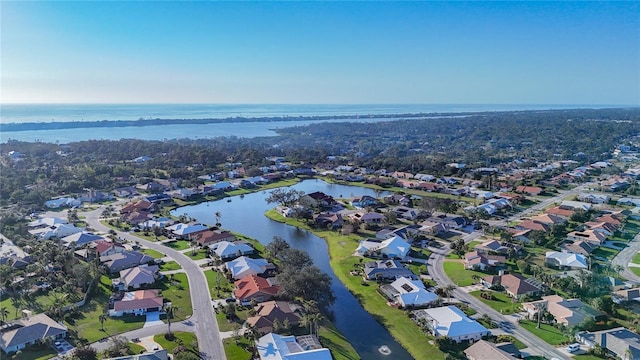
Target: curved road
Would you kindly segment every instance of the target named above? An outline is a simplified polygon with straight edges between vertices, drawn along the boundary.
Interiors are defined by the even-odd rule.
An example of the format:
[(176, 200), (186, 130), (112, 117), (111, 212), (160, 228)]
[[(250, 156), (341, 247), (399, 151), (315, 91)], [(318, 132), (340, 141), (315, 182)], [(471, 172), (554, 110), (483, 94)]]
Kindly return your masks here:
[[(204, 274), (201, 270), (198, 265), (185, 255), (173, 249), (135, 236), (125, 232), (116, 231), (118, 236), (129, 241), (133, 242), (137, 241), (147, 247), (161, 252), (174, 259), (185, 271), (188, 279), (192, 304), (193, 314), (191, 318), (195, 325), (195, 333), (199, 344), (201, 359), (214, 360), (226, 360), (226, 356), (224, 350), (218, 326), (212, 306), (208, 283)], [(103, 210), (103, 206), (97, 209), (83, 214), (88, 225), (97, 231), (107, 232), (111, 229), (100, 223), (100, 216)]]
[(629, 270), (629, 264), (634, 256), (640, 251), (640, 234), (637, 234), (627, 245), (624, 249), (617, 254), (612, 261), (612, 265), (620, 265), (623, 269), (620, 275), (625, 279), (640, 283), (640, 277), (634, 273)]
[[(457, 288), (450, 292), (452, 296), (468, 305), (480, 313), (488, 314), (492, 319), (498, 323), (503, 330), (507, 333), (515, 336), (525, 344), (537, 354), (543, 355), (549, 358), (554, 358), (563, 359), (567, 356), (519, 325), (482, 302), (471, 295)], [(451, 251), (448, 245), (440, 249), (430, 249), (433, 251), (429, 259), (430, 268), (429, 273), (439, 286), (456, 285), (447, 276), (444, 271), (443, 264), (445, 256)]]

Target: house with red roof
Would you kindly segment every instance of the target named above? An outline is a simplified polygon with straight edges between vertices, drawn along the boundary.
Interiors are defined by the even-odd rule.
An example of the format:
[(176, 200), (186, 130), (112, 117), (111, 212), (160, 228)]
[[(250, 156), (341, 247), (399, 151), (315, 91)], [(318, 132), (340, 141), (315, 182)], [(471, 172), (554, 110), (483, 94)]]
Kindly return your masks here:
[(527, 194), (533, 196), (537, 196), (541, 194), (544, 190), (543, 189), (539, 187), (529, 186), (518, 186), (514, 192)]
[(98, 240), (93, 242), (94, 248), (95, 253), (99, 256), (107, 256), (126, 251), (125, 248), (122, 244), (105, 240)]
[(487, 276), (482, 279), (483, 284), (488, 287), (497, 286), (501, 286), (509, 296), (514, 298), (519, 299), (527, 295), (535, 295), (543, 292), (543, 288), (534, 281), (519, 274), (503, 274), (505, 275), (491, 276)]
[(236, 239), (235, 235), (227, 231), (221, 230), (205, 230), (194, 235), (193, 238), (197, 241), (199, 245), (203, 247), (207, 246), (224, 241), (230, 242), (234, 242)]
[(550, 231), (550, 226), (536, 221), (530, 220), (528, 219), (515, 226), (519, 230), (527, 230), (527, 229), (535, 231), (541, 231), (546, 233)]
[(571, 217), (574, 213), (575, 212), (571, 209), (564, 208), (559, 206), (557, 206), (545, 210), (545, 213), (548, 214), (554, 215), (566, 218), (571, 218)]
[(562, 217), (550, 214), (541, 214), (539, 215), (533, 216), (529, 219), (532, 221), (544, 224), (549, 226), (560, 225), (567, 223), (566, 219)]
[(234, 283), (235, 287), (233, 296), (243, 304), (247, 304), (255, 299), (258, 303), (270, 300), (277, 294), (280, 289), (280, 287), (271, 283), (270, 280), (254, 275), (250, 275), (242, 278)]

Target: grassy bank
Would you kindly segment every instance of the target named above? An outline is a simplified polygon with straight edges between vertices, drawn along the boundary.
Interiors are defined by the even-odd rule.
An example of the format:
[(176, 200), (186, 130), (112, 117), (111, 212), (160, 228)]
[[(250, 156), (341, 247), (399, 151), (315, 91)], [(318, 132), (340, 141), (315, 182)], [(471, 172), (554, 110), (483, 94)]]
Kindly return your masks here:
[(362, 286), (362, 277), (349, 275), (355, 263), (359, 263), (359, 258), (351, 256), (361, 239), (359, 235), (343, 235), (334, 231), (312, 229), (303, 222), (297, 220), (284, 217), (274, 210), (270, 210), (265, 214), (271, 219), (311, 231), (318, 236), (324, 238), (328, 244), (331, 267), (338, 278), (354, 295), (361, 303), (366, 311), (373, 315), (391, 334), (395, 338), (409, 351), (415, 359), (443, 359), (446, 355), (433, 345), (429, 344), (427, 335), (400, 310), (387, 305), (385, 300), (378, 293), (375, 286)]

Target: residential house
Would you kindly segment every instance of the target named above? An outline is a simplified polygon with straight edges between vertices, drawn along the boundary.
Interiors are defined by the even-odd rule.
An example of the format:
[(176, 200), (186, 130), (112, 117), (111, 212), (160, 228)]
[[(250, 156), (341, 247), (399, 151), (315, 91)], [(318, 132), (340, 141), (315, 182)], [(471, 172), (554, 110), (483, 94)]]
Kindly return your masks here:
[(406, 268), (398, 260), (379, 260), (377, 261), (372, 261), (364, 263), (363, 275), (366, 280), (395, 280), (401, 277), (404, 277), (412, 279), (419, 279), (410, 269)]
[(572, 269), (585, 269), (585, 270), (589, 268), (588, 260), (585, 256), (581, 254), (565, 252), (550, 251), (546, 252), (545, 263), (563, 269), (569, 268)]
[(631, 360), (640, 359), (640, 335), (637, 334), (623, 327), (613, 328), (613, 329), (591, 332), (586, 331), (580, 332), (575, 336), (577, 340), (591, 348), (595, 347), (597, 344), (606, 351), (606, 354), (624, 360)]
[(521, 230), (528, 230), (545, 232), (546, 233), (550, 231), (550, 226), (543, 223), (538, 222), (527, 219), (516, 225), (516, 229)]
[(412, 221), (418, 218), (420, 212), (416, 209), (404, 206), (398, 206), (390, 210), (400, 219), (404, 219), (407, 220)]
[(427, 220), (420, 223), (419, 233), (425, 236), (436, 236), (445, 233), (449, 231), (447, 226), (443, 223), (430, 221)]
[(154, 312), (162, 310), (163, 306), (163, 298), (160, 294), (160, 290), (156, 289), (151, 289), (149, 290), (138, 290), (131, 292), (126, 292), (121, 300), (115, 301), (113, 304), (113, 308), (109, 310), (109, 315), (113, 317), (120, 317), (126, 314), (131, 315), (145, 315), (149, 312)]
[(426, 290), (422, 280), (413, 280), (405, 277), (401, 277), (387, 285), (383, 285), (385, 293), (388, 293), (393, 300), (396, 306), (400, 306), (404, 308), (413, 307), (425, 307), (437, 303), (439, 299), (438, 295), (432, 292)]
[(532, 196), (538, 196), (542, 194), (544, 190), (542, 188), (534, 186), (518, 186), (515, 191), (517, 193), (523, 193)]
[(375, 198), (371, 196), (365, 195), (364, 195), (360, 197), (354, 197), (351, 201), (351, 205), (352, 205), (357, 208), (376, 207), (381, 203)]
[(609, 202), (611, 198), (608, 195), (604, 194), (582, 193), (580, 193), (577, 198), (580, 201), (586, 202), (594, 204), (605, 204)]
[(295, 336), (285, 336), (272, 333), (268, 333), (256, 341), (256, 347), (260, 360), (332, 360), (331, 352), (326, 348), (322, 348), (320, 344), (313, 337), (307, 336), (299, 337), (302, 343), (298, 342)]
[(527, 311), (529, 317), (533, 318), (538, 311), (539, 307), (543, 308), (554, 317), (555, 322), (569, 327), (577, 325), (590, 318), (596, 321), (606, 320), (606, 314), (595, 310), (578, 299), (566, 299), (557, 295), (550, 295), (548, 296), (543, 296), (541, 300), (530, 302), (526, 302), (522, 304), (523, 308)]
[(385, 222), (386, 220), (385, 216), (382, 214), (374, 212), (356, 212), (349, 215), (349, 218), (354, 221), (366, 224), (380, 224)]
[(640, 301), (640, 288), (633, 288), (629, 289), (623, 289), (612, 292), (612, 299), (615, 303), (619, 303), (631, 301)]
[(593, 220), (595, 222), (605, 222), (614, 226), (619, 229), (623, 224), (624, 220), (624, 216), (618, 213), (612, 213), (610, 214), (606, 214), (598, 217)]
[(218, 229), (216, 230), (206, 230), (201, 232), (197, 232), (192, 238), (196, 240), (199, 245), (203, 247), (213, 245), (220, 242), (234, 242), (236, 239), (235, 235), (227, 231)]
[(334, 229), (339, 228), (343, 225), (344, 222), (341, 214), (336, 213), (321, 213), (317, 214), (314, 214), (313, 217), (314, 222), (319, 226), (322, 227)]
[(384, 201), (387, 203), (392, 204), (397, 204), (403, 206), (407, 206), (411, 204), (411, 199), (405, 195), (397, 194), (393, 194), (384, 197)]
[(569, 253), (580, 254), (584, 256), (589, 256), (598, 246), (592, 243), (581, 240), (576, 241), (567, 241), (563, 242), (560, 246), (561, 251)]
[(248, 317), (246, 321), (249, 324), (261, 334), (274, 332), (273, 325), (276, 320), (281, 325), (287, 323), (294, 327), (300, 323), (300, 306), (292, 302), (282, 301), (268, 301), (257, 304), (254, 308), (256, 315)]
[(489, 240), (477, 245), (473, 249), (479, 253), (489, 254), (492, 253), (503, 254), (503, 255), (508, 253), (510, 247), (514, 248), (514, 250), (518, 251), (522, 250), (520, 246), (513, 244), (506, 243), (502, 243), (496, 240)]
[(142, 191), (148, 193), (159, 193), (170, 189), (161, 184), (157, 181), (151, 181), (151, 182), (144, 184), (138, 184), (135, 186), (137, 190)]
[(107, 358), (103, 358), (103, 360), (170, 360), (167, 350), (161, 349), (160, 350), (146, 351), (139, 354), (129, 355), (119, 357)]
[(377, 256), (386, 257), (394, 259), (404, 259), (410, 250), (410, 244), (399, 236), (395, 236), (392, 238), (381, 241), (373, 239), (362, 240), (356, 250), (356, 253), (362, 256)]
[(81, 247), (89, 243), (100, 240), (104, 240), (104, 237), (88, 232), (78, 232), (67, 236), (61, 239), (61, 241), (65, 246), (70, 247), (77, 247), (75, 248)]
[(589, 203), (584, 202), (574, 201), (565, 200), (561, 202), (560, 207), (562, 208), (576, 210), (590, 211), (593, 209), (593, 205)]
[(190, 224), (178, 223), (167, 227), (167, 230), (171, 232), (177, 239), (189, 239), (196, 238), (196, 234), (210, 230), (207, 226), (203, 224)]
[(584, 231), (573, 231), (567, 234), (567, 239), (575, 242), (580, 240), (588, 242), (592, 245), (599, 246), (607, 239), (606, 235), (600, 232), (593, 230), (586, 230)]
[(481, 253), (477, 251), (465, 253), (464, 260), (464, 269), (471, 269), (485, 271), (489, 268), (494, 268), (505, 264), (506, 260), (505, 256), (499, 255), (490, 255), (485, 253)]
[(593, 230), (599, 232), (600, 232), (606, 236), (613, 236), (617, 230), (616, 226), (610, 223), (606, 222), (602, 222), (590, 221), (591, 222), (587, 222), (584, 224), (589, 230)]
[(118, 197), (123, 198), (129, 198), (138, 195), (138, 192), (136, 188), (131, 186), (127, 186), (129, 187), (123, 187), (113, 190), (113, 194)]
[[(521, 357), (519, 352), (512, 343), (503, 343), (497, 344), (483, 340), (479, 340), (463, 351), (464, 352), (468, 360), (513, 360), (518, 359)], [(508, 347), (509, 351), (514, 347), (516, 352), (511, 353), (503, 349)]]
[(525, 296), (539, 294), (543, 292), (543, 288), (539, 283), (532, 279), (526, 278), (519, 274), (502, 274), (504, 275), (492, 276), (487, 276), (482, 279), (483, 284), (487, 287), (492, 287), (496, 286), (504, 288), (506, 294), (514, 298), (519, 299)]
[(249, 258), (245, 256), (242, 256), (235, 259), (225, 263), (225, 267), (230, 271), (233, 278), (237, 280), (249, 275), (254, 275), (263, 274), (271, 270), (275, 269), (275, 266), (264, 259), (255, 259)]
[(525, 230), (515, 231), (512, 235), (512, 240), (517, 242), (528, 243), (530, 242), (530, 237), (533, 230), (529, 229), (523, 229)]
[(32, 234), (40, 239), (46, 240), (55, 239), (61, 239), (67, 236), (78, 233), (82, 232), (82, 229), (77, 227), (74, 224), (60, 223), (48, 227), (36, 229), (29, 231)]
[(426, 220), (433, 222), (440, 223), (444, 225), (449, 229), (459, 229), (467, 225), (467, 219), (461, 216), (454, 215), (448, 216), (443, 214), (443, 215), (434, 216)]
[(200, 195), (200, 193), (193, 190), (184, 188), (174, 190), (170, 191), (166, 194), (170, 196), (170, 197), (179, 199), (183, 200), (187, 200), (196, 196)]
[(273, 281), (256, 275), (247, 275), (236, 281), (235, 280), (234, 297), (243, 304), (248, 304), (253, 300), (259, 303), (270, 300), (276, 295), (280, 289), (280, 287), (271, 282)]
[(573, 210), (569, 208), (563, 208), (559, 206), (549, 208), (545, 210), (545, 213), (562, 217), (568, 219), (574, 214), (574, 210)]
[(0, 330), (0, 348), (6, 353), (16, 352), (24, 348), (29, 345), (33, 345), (39, 342), (53, 341), (65, 338), (68, 330), (66, 326), (53, 320), (44, 313), (33, 315), (27, 310), (23, 310), (23, 318), (4, 324)]
[(150, 213), (146, 212), (141, 212), (135, 211), (133, 212), (121, 215), (121, 220), (131, 225), (140, 227), (140, 223), (141, 224), (147, 221), (151, 215)]
[(170, 205), (174, 203), (172, 197), (167, 194), (163, 193), (157, 193), (159, 194), (154, 194), (143, 197), (145, 198), (143, 199), (151, 203), (155, 206), (155, 205), (162, 206), (166, 206)]
[(170, 218), (165, 217), (161, 217), (159, 218), (155, 218), (149, 219), (139, 224), (140, 228), (144, 230), (152, 230), (156, 228), (162, 229), (173, 224), (175, 222)]
[(51, 209), (57, 209), (63, 207), (77, 207), (82, 205), (81, 201), (74, 198), (73, 198), (61, 197), (63, 198), (54, 199), (44, 202), (44, 206)]
[(419, 181), (406, 179), (397, 179), (396, 182), (396, 186), (404, 188), (411, 189), (417, 187), (419, 183)]
[(115, 242), (104, 240), (97, 240), (93, 242), (94, 246), (93, 249), (98, 257), (111, 255), (125, 251), (125, 247), (122, 244)]
[(120, 271), (120, 282), (123, 286), (125, 290), (131, 289), (139, 289), (141, 286), (153, 284), (158, 279), (158, 275), (159, 267), (156, 265), (142, 265)]
[(96, 190), (89, 190), (78, 198), (79, 201), (92, 203), (104, 201), (113, 200), (114, 196), (109, 193)]
[(424, 319), (428, 327), (435, 337), (447, 337), (453, 341), (459, 343), (463, 341), (477, 341), (486, 336), (489, 336), (491, 332), (475, 320), (471, 319), (455, 306), (447, 306), (443, 307), (417, 310), (413, 311), (414, 316), (419, 319)]
[(299, 199), (299, 203), (305, 206), (317, 208), (322, 208), (333, 207), (338, 203), (333, 199), (333, 197), (322, 192), (314, 192), (309, 194), (304, 195)]
[(545, 224), (551, 227), (553, 226), (566, 224), (568, 220), (564, 218), (556, 215), (543, 213), (539, 215), (533, 216), (529, 219), (532, 221), (540, 223)]
[(63, 219), (55, 217), (47, 217), (43, 218), (39, 218), (28, 223), (28, 226), (30, 230), (29, 233), (33, 230), (40, 229), (49, 228), (52, 226), (63, 224), (67, 224), (69, 222), (65, 219)]
[(231, 242), (225, 240), (212, 244), (208, 246), (210, 251), (218, 256), (222, 260), (228, 259), (232, 259), (237, 257), (245, 255), (249, 255), (255, 252), (254, 248), (246, 243), (242, 242)]
[(150, 201), (144, 200), (139, 200), (134, 202), (131, 202), (123, 206), (120, 210), (120, 214), (127, 214), (135, 212), (144, 213), (149, 213), (153, 210), (153, 205)]
[(417, 237), (419, 233), (420, 226), (414, 225), (406, 225), (399, 228), (386, 227), (376, 233), (376, 238), (383, 240), (391, 238), (395, 236), (398, 236), (409, 241), (411, 241)]
[(145, 254), (135, 251), (125, 251), (109, 255), (100, 257), (100, 261), (105, 267), (109, 273), (115, 273), (120, 271), (126, 269), (145, 264), (153, 263), (154, 258)]

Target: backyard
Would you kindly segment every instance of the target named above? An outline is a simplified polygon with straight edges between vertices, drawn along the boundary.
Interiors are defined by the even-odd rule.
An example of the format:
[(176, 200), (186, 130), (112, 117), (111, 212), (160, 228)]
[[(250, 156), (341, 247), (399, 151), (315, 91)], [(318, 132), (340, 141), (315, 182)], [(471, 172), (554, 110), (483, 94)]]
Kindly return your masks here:
[(487, 274), (481, 272), (470, 270), (464, 270), (464, 264), (460, 261), (454, 261), (446, 259), (443, 264), (444, 270), (446, 274), (457, 286), (462, 287), (471, 285), (475, 283), (474, 276), (478, 276), (481, 278), (487, 276)]

